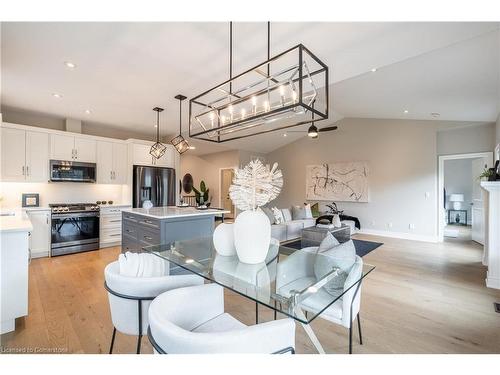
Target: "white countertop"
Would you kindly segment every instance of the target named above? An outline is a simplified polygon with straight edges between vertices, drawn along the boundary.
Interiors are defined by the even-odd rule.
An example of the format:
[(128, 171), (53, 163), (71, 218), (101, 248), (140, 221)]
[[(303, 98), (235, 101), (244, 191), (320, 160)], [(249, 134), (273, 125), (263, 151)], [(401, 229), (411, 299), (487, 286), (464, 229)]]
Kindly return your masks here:
[(128, 212), (145, 216), (158, 219), (162, 219), (182, 217), (197, 216), (218, 215), (230, 213), (230, 211), (220, 210), (215, 209), (199, 210), (193, 207), (181, 207), (169, 206), (167, 207), (154, 207), (148, 210), (141, 208), (137, 208), (125, 209), (124, 212)]
[(25, 213), (19, 210), (2, 210), (1, 213), (3, 214), (7, 213), (13, 215), (7, 216), (0, 216), (0, 233), (19, 232), (27, 232), (33, 229), (31, 222)]

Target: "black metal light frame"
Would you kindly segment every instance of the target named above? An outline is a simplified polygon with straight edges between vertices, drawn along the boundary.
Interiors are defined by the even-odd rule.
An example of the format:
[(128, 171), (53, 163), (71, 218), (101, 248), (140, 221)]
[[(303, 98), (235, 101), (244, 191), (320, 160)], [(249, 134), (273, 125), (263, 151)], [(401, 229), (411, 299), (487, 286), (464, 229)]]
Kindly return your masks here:
[[(160, 113), (165, 109), (158, 107), (154, 107), (153, 111), (157, 112), (157, 122), (156, 129), (157, 127), (156, 142), (151, 146), (150, 151), (150, 155), (154, 158), (159, 159), (164, 155), (166, 151), (166, 147), (160, 140), (160, 124), (159, 119)], [(159, 149), (159, 155), (158, 155), (154, 152)]]
[[(234, 77), (230, 74), (230, 79), (190, 99), (189, 106), (189, 117), (190, 121), (189, 132), (190, 137), (212, 142), (217, 143), (221, 143), (233, 140), (284, 129), (313, 122), (328, 119), (329, 91), (328, 66), (324, 63), (307, 48), (303, 44), (299, 44), (271, 58), (269, 56), (269, 46), (268, 49), (268, 60), (247, 70), (240, 74)], [(267, 65), (267, 79), (272, 80), (269, 70), (270, 63), (277, 60), (281, 57), (298, 49), (298, 77), (291, 81), (298, 84), (297, 102), (272, 109), (267, 112), (252, 115), (247, 118), (222, 125), (220, 119), (220, 112), (231, 105), (250, 100), (257, 93), (252, 93), (243, 97), (239, 97), (232, 92), (232, 86), (234, 81), (243, 76), (254, 71), (262, 74), (260, 67)], [(220, 131), (235, 128), (234, 132), (237, 133), (237, 126), (247, 124), (253, 121), (281, 113), (285, 113), (301, 107), (305, 112), (309, 111), (313, 115), (312, 119), (306, 119), (295, 123), (260, 131), (245, 135), (236, 135), (221, 140)], [(304, 74), (303, 68), (304, 62), (304, 52), (321, 67), (311, 72), (307, 76), (312, 77), (321, 73), (325, 73), (325, 111), (322, 112), (315, 108), (313, 103), (309, 105), (303, 101), (303, 80), (307, 78)], [(217, 111), (217, 127), (199, 131), (193, 133), (192, 129), (193, 115), (193, 104), (210, 108), (205, 114), (213, 111)], [(230, 90), (229, 95), (236, 98), (233, 102), (217, 107), (213, 107), (208, 103), (201, 102), (200, 98), (214, 90), (222, 90), (221, 87), (229, 84)], [(211, 138), (202, 137), (203, 136), (214, 132), (218, 135)], [(278, 87), (274, 87), (265, 91), (271, 92), (278, 89)], [(230, 49), (232, 54), (232, 33)], [(264, 125), (264, 123), (260, 124), (255, 124), (253, 127)], [(268, 44), (269, 42), (269, 25), (268, 27)], [(196, 115), (199, 116), (203, 115), (203, 113)]]
[(179, 154), (183, 154), (185, 152), (189, 150), (189, 144), (186, 139), (182, 136), (181, 127), (182, 129), (182, 101), (186, 99), (187, 99), (187, 97), (183, 95), (179, 94), (174, 97), (179, 100), (179, 135), (173, 138), (170, 142), (176, 149)]

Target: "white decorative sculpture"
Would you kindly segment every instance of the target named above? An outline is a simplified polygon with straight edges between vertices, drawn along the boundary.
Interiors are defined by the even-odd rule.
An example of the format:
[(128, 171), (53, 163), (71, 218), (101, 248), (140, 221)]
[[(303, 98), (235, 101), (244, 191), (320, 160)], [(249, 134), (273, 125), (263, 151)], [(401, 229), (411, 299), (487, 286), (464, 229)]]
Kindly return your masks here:
[(213, 236), (213, 242), (215, 249), (217, 253), (223, 256), (232, 256), (236, 254), (235, 244), (234, 237), (234, 224), (220, 223), (215, 229)]
[(281, 170), (277, 170), (278, 164), (274, 163), (273, 167), (264, 166), (260, 160), (253, 160), (242, 169), (236, 170), (233, 182), (229, 189), (229, 194), (231, 199), (237, 208), (244, 211), (237, 216), (234, 226), (234, 235), (236, 251), (241, 262), (245, 263), (254, 264), (260, 263), (264, 261), (268, 251), (271, 238), (271, 225), (268, 218), (258, 207), (262, 206), (276, 198), (279, 194), (283, 185), (283, 178)]

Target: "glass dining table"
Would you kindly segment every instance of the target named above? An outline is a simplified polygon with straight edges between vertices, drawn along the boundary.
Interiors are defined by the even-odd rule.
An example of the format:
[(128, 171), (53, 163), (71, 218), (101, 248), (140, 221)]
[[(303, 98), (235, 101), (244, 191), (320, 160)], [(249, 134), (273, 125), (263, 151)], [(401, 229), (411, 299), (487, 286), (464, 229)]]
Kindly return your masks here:
[(276, 241), (271, 243), (266, 260), (258, 264), (248, 264), (240, 262), (237, 256), (221, 256), (216, 251), (211, 237), (207, 237), (143, 247), (143, 251), (153, 254), (170, 262), (170, 274), (179, 274), (192, 273), (217, 284), (256, 303), (256, 319), (258, 323), (258, 305), (265, 306), (274, 312), (274, 319), (280, 313), (295, 320), (300, 324), (319, 353), (326, 353), (309, 324), (326, 310), (345, 296), (352, 298), (358, 291), (363, 280), (375, 267), (358, 260), (352, 268), (347, 277), (342, 278), (340, 287), (336, 287), (342, 274), (332, 262), (331, 257), (318, 252), (313, 247), (297, 250), (281, 245)]

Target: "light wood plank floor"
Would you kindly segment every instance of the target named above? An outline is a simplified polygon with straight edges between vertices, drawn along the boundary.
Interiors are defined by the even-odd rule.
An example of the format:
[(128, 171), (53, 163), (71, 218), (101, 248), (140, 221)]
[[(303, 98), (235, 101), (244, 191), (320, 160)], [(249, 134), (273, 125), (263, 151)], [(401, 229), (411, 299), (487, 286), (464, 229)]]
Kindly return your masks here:
[[(360, 239), (383, 242), (383, 246), (364, 257), (364, 261), (377, 266), (363, 284), (361, 314), (364, 344), (360, 347), (355, 333), (354, 353), (500, 353), (500, 314), (494, 312), (493, 301), (500, 301), (500, 291), (486, 288), (484, 282), (486, 270), (481, 264), (481, 247), (472, 242), (446, 242), (438, 244), (361, 235), (355, 235)], [(120, 248), (110, 248), (92, 252), (60, 257), (33, 260), (30, 266), (29, 293), (29, 316), (16, 321), (16, 331), (1, 336), (1, 352), (17, 351), (22, 352), (107, 353), (112, 330), (107, 297), (103, 287), (103, 270), (105, 265), (117, 258)], [(311, 325), (328, 353), (347, 353), (348, 346), (347, 330), (317, 318)], [(254, 304), (232, 293), (226, 293), (226, 310), (247, 324), (254, 324)], [(115, 353), (134, 353), (136, 338), (118, 334), (115, 344)], [(297, 326), (297, 353), (315, 353), (314, 349), (301, 327)], [(261, 321), (270, 320), (273, 313), (261, 307), (260, 312)], [(142, 353), (152, 353), (152, 348), (145, 336), (142, 347)]]

